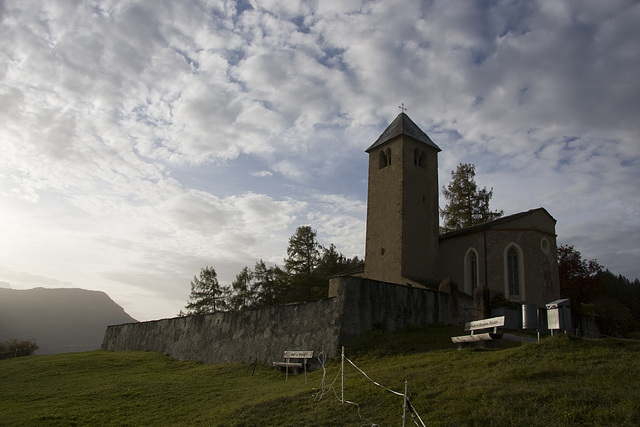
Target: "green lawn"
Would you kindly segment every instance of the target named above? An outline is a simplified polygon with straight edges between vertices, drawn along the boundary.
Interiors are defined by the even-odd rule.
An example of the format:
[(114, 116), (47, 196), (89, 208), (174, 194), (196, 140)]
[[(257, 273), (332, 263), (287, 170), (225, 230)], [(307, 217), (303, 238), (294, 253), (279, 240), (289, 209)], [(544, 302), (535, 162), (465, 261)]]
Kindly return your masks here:
[[(251, 364), (205, 365), (194, 362), (180, 362), (163, 355), (145, 352), (112, 352), (100, 351), (0, 360), (0, 425), (102, 425), (269, 426), (402, 425), (402, 398), (387, 389), (403, 393), (406, 379), (412, 405), (426, 425), (459, 426), (640, 425), (640, 341), (570, 339), (563, 336), (545, 339), (541, 344), (512, 344), (506, 348), (456, 350), (448, 336), (459, 333), (460, 329), (440, 326), (415, 329), (393, 333), (377, 330), (344, 346), (347, 357), (381, 387), (374, 384), (348, 362), (345, 366), (345, 399), (358, 404), (340, 404), (340, 360), (331, 361), (326, 368), (304, 375), (286, 377), (271, 367)], [(407, 414), (406, 425), (415, 425), (414, 420)]]

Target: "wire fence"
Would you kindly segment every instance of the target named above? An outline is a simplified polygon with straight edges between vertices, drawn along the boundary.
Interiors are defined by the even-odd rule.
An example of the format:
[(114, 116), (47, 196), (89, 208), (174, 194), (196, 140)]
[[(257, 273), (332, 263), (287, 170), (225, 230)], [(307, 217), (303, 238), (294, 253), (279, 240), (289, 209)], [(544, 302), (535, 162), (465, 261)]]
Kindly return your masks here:
[[(320, 401), (328, 392), (332, 392), (336, 399), (342, 404), (347, 404), (356, 406), (359, 418), (373, 426), (379, 425), (363, 417), (358, 403), (345, 399), (345, 379), (344, 375), (345, 371), (345, 362), (352, 366), (365, 378), (374, 385), (394, 395), (402, 398), (402, 426), (405, 427), (408, 414), (416, 426), (426, 427), (420, 416), (411, 403), (408, 394), (408, 381), (404, 381), (404, 392), (395, 391), (373, 380), (366, 372), (345, 356), (345, 349), (342, 347), (341, 367), (339, 372), (330, 384), (326, 382), (326, 375), (327, 373), (325, 365), (327, 357), (323, 352), (318, 357), (323, 373), (320, 387), (315, 395), (316, 401)], [(338, 396), (338, 392), (334, 386), (338, 380), (341, 377), (340, 388), (340, 396)]]

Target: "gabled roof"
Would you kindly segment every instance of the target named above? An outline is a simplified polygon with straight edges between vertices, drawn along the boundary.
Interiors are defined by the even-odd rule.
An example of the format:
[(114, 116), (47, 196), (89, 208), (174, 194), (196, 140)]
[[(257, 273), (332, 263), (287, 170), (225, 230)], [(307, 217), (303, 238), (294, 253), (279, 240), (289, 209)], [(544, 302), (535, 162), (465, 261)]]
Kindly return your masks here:
[(365, 151), (368, 152), (401, 135), (405, 135), (424, 143), (429, 146), (436, 149), (438, 151), (442, 151), (404, 112), (401, 112), (373, 144)]
[(329, 278), (349, 276), (356, 274), (360, 274), (364, 273), (365, 264), (364, 262), (360, 262), (344, 270), (339, 272)]
[(556, 222), (555, 218), (552, 217), (544, 207), (534, 209), (499, 218), (493, 221), (450, 232), (440, 235), (438, 240), (444, 240), (466, 234), (470, 234), (479, 231), (492, 228), (495, 226), (532, 214), (539, 211), (547, 215)]

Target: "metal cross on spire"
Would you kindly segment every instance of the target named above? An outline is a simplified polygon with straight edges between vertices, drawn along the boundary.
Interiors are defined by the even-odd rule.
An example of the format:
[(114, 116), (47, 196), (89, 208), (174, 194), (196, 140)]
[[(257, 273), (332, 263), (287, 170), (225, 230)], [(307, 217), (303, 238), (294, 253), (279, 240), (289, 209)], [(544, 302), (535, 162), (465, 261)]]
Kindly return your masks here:
[(407, 107), (406, 109), (403, 102), (401, 105), (402, 106), (397, 107), (400, 108), (402, 113), (405, 113), (403, 112), (407, 111)]

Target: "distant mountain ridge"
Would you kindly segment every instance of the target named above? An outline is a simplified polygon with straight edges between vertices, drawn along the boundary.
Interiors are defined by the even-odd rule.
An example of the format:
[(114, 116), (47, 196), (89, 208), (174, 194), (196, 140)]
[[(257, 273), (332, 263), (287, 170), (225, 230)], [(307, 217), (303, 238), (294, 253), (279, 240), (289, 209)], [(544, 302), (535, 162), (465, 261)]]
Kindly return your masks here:
[(104, 292), (73, 288), (60, 288), (56, 289), (40, 288), (21, 290), (0, 288), (0, 341), (15, 338), (20, 340), (35, 339), (40, 348), (35, 354), (52, 354), (100, 349), (107, 325), (138, 322), (130, 316)]

